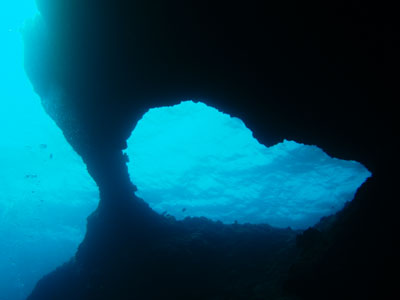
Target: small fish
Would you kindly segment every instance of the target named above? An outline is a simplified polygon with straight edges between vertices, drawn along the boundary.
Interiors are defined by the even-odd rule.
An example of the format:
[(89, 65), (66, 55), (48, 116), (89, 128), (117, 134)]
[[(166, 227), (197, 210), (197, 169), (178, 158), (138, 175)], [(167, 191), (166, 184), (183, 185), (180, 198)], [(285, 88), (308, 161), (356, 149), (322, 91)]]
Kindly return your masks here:
[(183, 207), (182, 212), (185, 212), (186, 210), (186, 208), (184, 208)]
[(46, 149), (47, 148), (47, 144), (41, 144), (38, 146), (42, 149)]
[(31, 178), (35, 178), (39, 177), (35, 174), (27, 174), (26, 173), (25, 178), (29, 178), (27, 179)]

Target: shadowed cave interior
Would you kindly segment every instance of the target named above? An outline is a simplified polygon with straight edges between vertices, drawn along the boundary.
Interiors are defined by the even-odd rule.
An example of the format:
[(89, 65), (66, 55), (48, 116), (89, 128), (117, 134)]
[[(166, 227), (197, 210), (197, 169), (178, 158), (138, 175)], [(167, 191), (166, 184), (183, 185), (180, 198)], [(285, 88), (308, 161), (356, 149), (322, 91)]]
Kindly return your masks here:
[[(374, 299), (392, 293), (394, 280), (387, 271), (395, 265), (395, 219), (393, 215), (394, 159), (394, 114), (391, 105), (392, 80), (386, 77), (388, 65), (376, 62), (382, 55), (394, 57), (390, 43), (380, 44), (380, 38), (391, 39), (391, 32), (367, 31), (368, 40), (357, 38), (360, 28), (354, 24), (366, 22), (376, 29), (381, 25), (358, 13), (358, 6), (351, 7), (350, 20), (337, 3), (334, 10), (318, 3), (300, 5), (294, 1), (290, 5), (270, 4), (265, 7), (252, 1), (243, 5), (224, 1), (155, 1), (151, 4), (140, 2), (53, 1), (37, 0), (41, 15), (28, 25), (24, 34), (26, 71), (47, 113), (62, 131), (67, 141), (83, 160), (100, 193), (100, 205), (88, 219), (86, 236), (72, 259), (41, 279), (28, 299), (338, 299)], [(225, 224), (204, 218), (186, 218), (181, 221), (155, 212), (142, 200), (133, 194), (136, 188), (130, 180), (127, 163), (128, 138), (141, 117), (150, 108), (175, 105), (187, 99), (203, 102), (243, 121), (260, 143), (271, 147), (287, 139), (308, 145), (319, 145), (329, 156), (360, 162), (373, 174), (357, 192), (353, 201), (332, 216), (323, 219), (306, 231), (272, 227), (264, 224)], [(380, 12), (365, 4), (367, 15)]]

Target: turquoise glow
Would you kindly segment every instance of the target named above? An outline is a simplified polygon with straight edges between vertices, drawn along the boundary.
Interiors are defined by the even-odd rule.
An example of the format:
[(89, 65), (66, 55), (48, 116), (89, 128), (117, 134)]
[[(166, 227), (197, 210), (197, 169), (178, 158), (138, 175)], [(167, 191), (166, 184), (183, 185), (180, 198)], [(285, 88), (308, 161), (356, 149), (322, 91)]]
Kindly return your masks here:
[(150, 204), (158, 212), (172, 215), (179, 219), (189, 216), (204, 216), (227, 223), (266, 223), (279, 227), (306, 228), (315, 224), (320, 218), (334, 213), (343, 208), (345, 202), (352, 200), (357, 189), (371, 174), (367, 169), (357, 162), (331, 158), (316, 146), (308, 146), (291, 141), (287, 141), (268, 148), (258, 143), (240, 119), (233, 118), (201, 103), (187, 101), (175, 106), (151, 109), (138, 124), (128, 141), (129, 169), (133, 181), (138, 187), (137, 194)]
[[(177, 106), (153, 109), (143, 117), (128, 142), (129, 168), (133, 181), (139, 187), (138, 195), (145, 199), (159, 213), (167, 212), (181, 219), (187, 216), (204, 216), (229, 223), (236, 221), (256, 223), (266, 222), (276, 226), (302, 228), (314, 224), (321, 216), (330, 214), (342, 208), (345, 202), (352, 200), (356, 188), (371, 174), (359, 163), (330, 158), (315, 146), (306, 146), (289, 141), (267, 148), (259, 144), (240, 120), (230, 117), (202, 104), (188, 101)], [(0, 128), (0, 300), (23, 300), (41, 277), (72, 257), (85, 233), (86, 218), (96, 207), (98, 200), (98, 190), (80, 158), (65, 140), (60, 130), (45, 113), (25, 74), (23, 67), (23, 46), (19, 31), (24, 21), (37, 13), (34, 0), (24, 1), (3, 1), (0, 10)]]
[(0, 102), (0, 300), (20, 300), (25, 298), (39, 279), (72, 257), (85, 232), (86, 218), (97, 204), (98, 198), (97, 188), (89, 175), (82, 161), (65, 140), (61, 132), (51, 119), (44, 112), (38, 97), (34, 92), (23, 69), (23, 45), (19, 30), (25, 19), (34, 16), (37, 12), (34, 0), (28, 1), (3, 1), (0, 6), (0, 89), (1, 93)]

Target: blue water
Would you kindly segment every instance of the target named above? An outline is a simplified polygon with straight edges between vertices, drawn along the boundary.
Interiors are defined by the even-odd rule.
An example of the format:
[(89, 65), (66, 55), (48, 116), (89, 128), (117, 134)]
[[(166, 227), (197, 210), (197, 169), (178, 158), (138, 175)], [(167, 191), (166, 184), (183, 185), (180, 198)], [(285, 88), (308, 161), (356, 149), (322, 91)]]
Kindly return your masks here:
[(23, 69), (23, 44), (19, 29), (26, 18), (34, 16), (37, 12), (33, 0), (29, 1), (3, 1), (0, 5), (0, 143), (0, 300), (23, 300), (41, 277), (72, 257), (85, 233), (86, 218), (96, 207), (98, 200), (98, 190), (81, 159), (71, 148), (54, 122), (45, 114), (38, 97), (34, 92)]
[[(314, 146), (306, 146), (289, 141), (267, 148), (257, 142), (242, 122), (203, 104), (188, 101), (176, 106), (153, 109), (148, 112), (139, 123), (128, 141), (129, 169), (133, 182), (139, 187), (137, 194), (147, 201), (158, 212), (172, 215), (180, 219), (189, 216), (204, 216), (229, 223), (236, 221), (256, 223), (265, 222), (281, 227), (304, 228), (315, 223), (322, 216), (336, 212), (352, 199), (356, 188), (371, 174), (360, 164), (353, 161), (344, 161), (328, 157), (323, 151)], [(25, 74), (23, 67), (23, 45), (19, 30), (24, 20), (38, 14), (33, 0), (21, 1), (7, 1), (0, 4), (0, 99), (0, 300), (20, 300), (26, 297), (41, 277), (72, 257), (85, 233), (86, 217), (95, 209), (98, 202), (98, 190), (81, 159), (71, 148), (56, 125), (45, 113)]]
[(138, 187), (137, 194), (148, 202), (158, 212), (172, 215), (180, 219), (190, 216), (204, 216), (227, 223), (268, 223), (277, 227), (290, 227), (298, 229), (304, 229), (315, 224), (320, 218), (334, 213), (343, 208), (345, 203), (352, 200), (357, 189), (371, 174), (363, 165), (354, 161), (347, 161), (331, 158), (316, 146), (308, 146), (291, 141), (287, 141), (268, 148), (262, 145), (253, 137), (251, 132), (240, 119), (232, 117), (202, 103), (187, 101), (175, 106), (151, 109), (140, 121), (128, 141), (127, 155), (131, 158), (128, 165), (132, 180)]

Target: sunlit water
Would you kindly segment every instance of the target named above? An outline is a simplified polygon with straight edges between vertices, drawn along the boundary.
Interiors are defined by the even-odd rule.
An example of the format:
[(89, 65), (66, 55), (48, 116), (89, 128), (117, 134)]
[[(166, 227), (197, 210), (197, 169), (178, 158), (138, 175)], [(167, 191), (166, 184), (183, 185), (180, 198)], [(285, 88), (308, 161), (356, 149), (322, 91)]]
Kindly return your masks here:
[(98, 192), (81, 159), (71, 148), (56, 125), (45, 113), (25, 74), (23, 67), (23, 44), (19, 30), (25, 19), (33, 16), (37, 13), (33, 0), (29, 1), (3, 1), (0, 5), (0, 143), (0, 300), (23, 300), (41, 277), (72, 257), (85, 233), (86, 218), (98, 203)]
[(128, 141), (127, 153), (131, 159), (128, 165), (132, 179), (138, 188), (138, 195), (147, 201), (159, 213), (170, 214), (180, 219), (190, 216), (204, 216), (227, 223), (268, 223), (277, 227), (289, 227), (303, 229), (313, 225), (322, 217), (332, 214), (343, 208), (345, 203), (352, 200), (357, 189), (371, 174), (364, 166), (354, 161), (347, 161), (331, 158), (316, 146), (308, 146), (291, 141), (287, 141), (268, 148), (260, 144), (241, 120), (222, 113), (215, 109), (204, 104), (187, 101), (175, 106), (152, 109), (140, 121)]
[[(132, 180), (138, 187), (138, 194), (160, 213), (169, 214), (181, 219), (187, 216), (203, 216), (229, 223), (236, 222), (267, 223), (280, 227), (304, 228), (314, 224), (323, 216), (339, 211), (346, 201), (351, 201), (357, 188), (370, 174), (361, 164), (351, 161), (343, 161), (329, 157), (315, 146), (306, 146), (289, 141), (267, 148), (257, 142), (242, 122), (203, 104), (187, 101), (177, 106), (153, 109), (142, 118), (128, 142), (129, 168)], [(45, 113), (25, 74), (23, 67), (23, 45), (19, 30), (24, 21), (37, 13), (34, 0), (26, 1), (8, 1), (0, 5), (0, 157), (0, 300), (20, 300), (26, 297), (41, 277), (72, 257), (85, 233), (86, 218), (96, 207), (98, 200), (98, 190), (81, 159), (72, 149), (54, 123)]]

